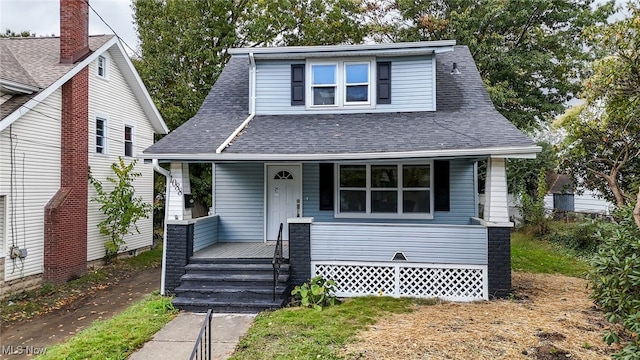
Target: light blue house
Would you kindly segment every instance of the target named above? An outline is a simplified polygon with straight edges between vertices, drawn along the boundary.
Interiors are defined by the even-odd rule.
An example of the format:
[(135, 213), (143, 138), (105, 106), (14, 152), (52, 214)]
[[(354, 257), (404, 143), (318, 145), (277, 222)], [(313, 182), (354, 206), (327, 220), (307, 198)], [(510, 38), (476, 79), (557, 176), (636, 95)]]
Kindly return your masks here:
[[(231, 49), (231, 58), (195, 117), (144, 151), (144, 158), (172, 164), (169, 175), (164, 290), (177, 293), (176, 304), (190, 309), (248, 310), (281, 305), (283, 299), (271, 300), (271, 284), (280, 297), (288, 285), (297, 285), (318, 274), (336, 280), (340, 297), (376, 294), (470, 300), (507, 296), (511, 289), (510, 258), (510, 222), (507, 214), (505, 158), (533, 158), (540, 149), (494, 109), (468, 48), (448, 41), (389, 44)], [(183, 195), (190, 193), (186, 165), (195, 162), (213, 163), (213, 208), (210, 216), (192, 220)], [(484, 218), (477, 218), (477, 162), (488, 161)], [(274, 284), (271, 264), (281, 223), (285, 262)], [(241, 282), (251, 277), (245, 271), (256, 271), (249, 284)], [(243, 298), (254, 298), (255, 307)]]

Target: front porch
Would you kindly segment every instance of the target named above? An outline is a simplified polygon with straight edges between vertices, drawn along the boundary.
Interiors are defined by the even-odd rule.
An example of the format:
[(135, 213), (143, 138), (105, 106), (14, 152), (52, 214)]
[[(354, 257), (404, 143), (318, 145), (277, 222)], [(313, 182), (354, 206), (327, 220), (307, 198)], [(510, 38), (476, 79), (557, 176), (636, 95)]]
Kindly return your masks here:
[[(276, 243), (273, 241), (264, 242), (259, 240), (255, 242), (219, 242), (195, 252), (191, 258), (192, 259), (273, 259), (275, 248)], [(288, 241), (283, 241), (283, 257), (288, 260), (289, 256), (289, 248)]]

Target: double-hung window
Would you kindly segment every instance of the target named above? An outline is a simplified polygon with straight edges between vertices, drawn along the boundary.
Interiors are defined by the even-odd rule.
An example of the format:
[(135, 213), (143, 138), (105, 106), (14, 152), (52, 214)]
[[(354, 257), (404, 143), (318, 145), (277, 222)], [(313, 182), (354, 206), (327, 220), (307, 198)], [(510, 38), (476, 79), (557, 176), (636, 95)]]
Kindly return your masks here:
[(337, 77), (337, 64), (318, 64), (316, 65), (312, 65), (312, 83), (313, 105), (315, 106), (336, 105), (336, 95), (337, 85), (336, 81)]
[(107, 123), (106, 125), (107, 120), (105, 118), (97, 117), (96, 120), (96, 132), (95, 136), (96, 146), (96, 153), (102, 154), (106, 154), (106, 135)]
[(97, 75), (101, 77), (106, 78), (107, 74), (106, 75), (107, 69), (107, 63), (106, 58), (102, 56), (98, 56), (97, 61)]
[(320, 108), (325, 107), (370, 106), (371, 102), (371, 62), (367, 61), (361, 62), (340, 61), (333, 63), (310, 63), (310, 107), (315, 107)]
[(338, 183), (336, 216), (343, 217), (365, 217), (390, 218), (402, 216), (404, 218), (430, 218), (432, 214), (432, 163), (415, 164), (338, 164), (337, 185)]
[(124, 156), (128, 157), (132, 157), (133, 155), (133, 127), (125, 124), (124, 129)]

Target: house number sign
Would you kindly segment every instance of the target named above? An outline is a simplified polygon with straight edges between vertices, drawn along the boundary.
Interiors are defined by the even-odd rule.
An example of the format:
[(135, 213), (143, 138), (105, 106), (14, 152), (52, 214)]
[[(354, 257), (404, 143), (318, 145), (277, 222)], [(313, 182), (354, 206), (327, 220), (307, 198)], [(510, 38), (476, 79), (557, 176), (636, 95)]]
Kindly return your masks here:
[(182, 195), (182, 189), (180, 184), (176, 179), (172, 179), (171, 183), (175, 190), (177, 191), (178, 195)]

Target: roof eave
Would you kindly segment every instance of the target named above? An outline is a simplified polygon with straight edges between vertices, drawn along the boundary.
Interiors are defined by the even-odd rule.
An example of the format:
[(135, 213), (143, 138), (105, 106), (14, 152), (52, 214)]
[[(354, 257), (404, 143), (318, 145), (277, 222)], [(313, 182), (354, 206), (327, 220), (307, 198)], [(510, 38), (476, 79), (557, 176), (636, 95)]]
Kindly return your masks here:
[(337, 56), (336, 53), (360, 55), (364, 52), (368, 52), (372, 53), (388, 51), (407, 51), (417, 49), (428, 49), (439, 53), (439, 49), (452, 47), (457, 44), (455, 40), (441, 40), (439, 41), (424, 41), (418, 42), (363, 44), (359, 45), (339, 45), (317, 46), (261, 47), (251, 47), (235, 48), (229, 49), (229, 54), (234, 55), (247, 55), (252, 52), (256, 58), (263, 58), (270, 55), (270, 59), (281, 56), (292, 56), (295, 54), (310, 56), (309, 54), (331, 56)]
[(537, 153), (541, 152), (541, 147), (533, 145), (527, 146), (518, 146), (470, 149), (455, 149), (412, 151), (390, 152), (350, 153), (293, 154), (265, 154), (217, 153), (202, 153), (196, 154), (174, 153), (167, 154), (149, 153), (143, 153), (137, 156), (142, 159), (151, 159), (188, 162), (217, 161), (322, 161), (334, 160), (336, 161), (357, 160), (390, 159), (417, 158), (433, 158), (479, 156), (485, 156), (507, 158), (535, 158)]

